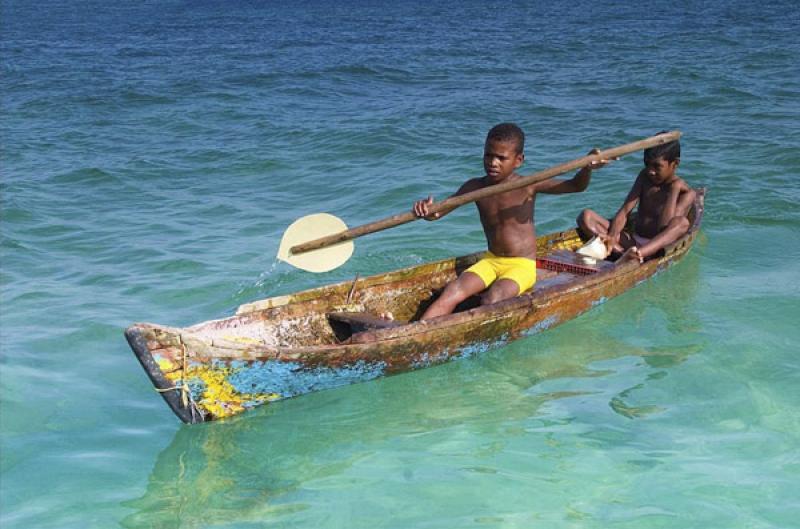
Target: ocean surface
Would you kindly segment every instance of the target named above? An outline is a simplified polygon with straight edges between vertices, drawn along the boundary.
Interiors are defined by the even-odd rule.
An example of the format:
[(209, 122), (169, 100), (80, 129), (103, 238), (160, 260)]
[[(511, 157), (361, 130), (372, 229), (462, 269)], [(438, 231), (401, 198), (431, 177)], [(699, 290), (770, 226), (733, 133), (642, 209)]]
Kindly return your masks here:
[[(800, 518), (800, 67), (799, 8), (795, 1), (576, 2), (264, 1), (0, 1), (0, 281), (0, 430), (0, 525), (3, 529), (124, 528), (793, 528)], [(683, 131), (680, 173), (690, 184), (708, 187), (704, 228), (689, 256), (674, 268), (560, 327), (485, 354), (429, 369), (273, 403), (224, 422), (183, 426), (155, 391), (124, 340), (123, 329), (140, 320), (179, 326), (230, 315), (241, 303), (482, 249), (485, 244), (474, 206), (465, 206), (436, 223), (414, 223), (361, 238), (345, 267), (316, 276), (275, 260), (280, 237), (292, 221), (308, 213), (332, 212), (352, 227), (409, 210), (412, 201), (430, 194), (440, 200), (480, 171), (486, 130), (500, 121), (515, 121), (527, 132), (525, 174), (667, 129)], [(585, 194), (539, 198), (536, 221), (540, 234), (570, 227), (582, 207), (614, 214), (642, 164), (635, 153), (597, 172)]]

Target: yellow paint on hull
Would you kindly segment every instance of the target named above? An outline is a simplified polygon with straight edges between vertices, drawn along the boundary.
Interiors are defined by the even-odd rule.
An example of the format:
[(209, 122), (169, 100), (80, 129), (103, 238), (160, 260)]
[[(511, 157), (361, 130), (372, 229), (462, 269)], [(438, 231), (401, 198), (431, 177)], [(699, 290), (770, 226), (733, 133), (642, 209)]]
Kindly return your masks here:
[(279, 399), (281, 395), (274, 393), (263, 393), (243, 394), (239, 392), (228, 382), (228, 378), (232, 373), (233, 369), (228, 366), (205, 364), (190, 365), (184, 375), (182, 367), (168, 359), (162, 358), (157, 361), (160, 368), (168, 380), (174, 383), (176, 387), (181, 387), (184, 380), (188, 382), (195, 380), (202, 382), (202, 394), (193, 401), (197, 407), (210, 414), (215, 418), (223, 418), (241, 413), (248, 407)]

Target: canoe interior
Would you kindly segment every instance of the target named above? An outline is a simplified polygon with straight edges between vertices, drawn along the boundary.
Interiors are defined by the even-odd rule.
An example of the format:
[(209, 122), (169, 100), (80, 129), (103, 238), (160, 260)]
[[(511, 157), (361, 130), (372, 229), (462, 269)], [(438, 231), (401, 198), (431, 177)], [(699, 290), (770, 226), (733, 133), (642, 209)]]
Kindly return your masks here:
[[(204, 341), (234, 346), (252, 344), (268, 348), (292, 348), (336, 345), (348, 341), (356, 331), (391, 326), (416, 321), (446, 285), (479, 259), (483, 252), (421, 265), (385, 274), (361, 278), (243, 305), (237, 311), (237, 315), (225, 319), (209, 321), (185, 328), (186, 333)], [(538, 241), (540, 256), (545, 257), (556, 250), (572, 251), (582, 245), (583, 241), (575, 230), (542, 236)], [(534, 291), (556, 284), (577, 279), (581, 274), (546, 269), (547, 262), (540, 259)], [(456, 313), (476, 307), (480, 304), (479, 296), (473, 296), (457, 306)], [(339, 313), (349, 315), (364, 314), (362, 325), (348, 317), (336, 318)], [(387, 321), (379, 316), (389, 314), (392, 319)]]

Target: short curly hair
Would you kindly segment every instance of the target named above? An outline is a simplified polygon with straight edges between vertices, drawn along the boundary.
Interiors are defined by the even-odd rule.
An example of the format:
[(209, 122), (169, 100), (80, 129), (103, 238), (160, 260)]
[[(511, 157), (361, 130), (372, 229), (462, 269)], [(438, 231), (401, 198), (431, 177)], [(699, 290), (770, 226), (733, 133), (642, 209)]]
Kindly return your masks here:
[(525, 138), (524, 133), (520, 127), (513, 123), (502, 123), (495, 126), (488, 132), (486, 141), (515, 142), (517, 153), (522, 153), (524, 150), (524, 146)]
[[(645, 164), (649, 161), (662, 157), (666, 162), (671, 162), (679, 158), (680, 158), (680, 143), (678, 139), (673, 141), (658, 145), (645, 149), (644, 154), (644, 160)], [(669, 131), (662, 131), (657, 134), (663, 134)]]

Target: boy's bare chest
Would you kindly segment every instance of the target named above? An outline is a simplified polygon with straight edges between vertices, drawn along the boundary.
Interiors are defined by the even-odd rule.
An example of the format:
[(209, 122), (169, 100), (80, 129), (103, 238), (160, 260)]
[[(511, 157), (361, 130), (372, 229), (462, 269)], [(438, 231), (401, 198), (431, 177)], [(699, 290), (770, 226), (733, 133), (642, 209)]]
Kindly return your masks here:
[(526, 193), (516, 192), (513, 191), (478, 200), (476, 204), (480, 213), (482, 218), (489, 219), (499, 222), (506, 218), (512, 217), (516, 219), (532, 217), (532, 212), (533, 200)]
[(665, 203), (669, 195), (669, 190), (667, 186), (659, 186), (651, 185), (643, 188), (640, 200), (641, 200), (640, 209), (651, 209), (660, 207)]

